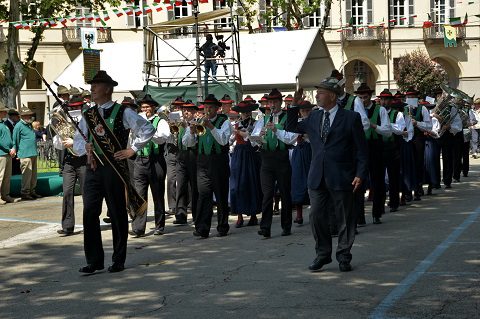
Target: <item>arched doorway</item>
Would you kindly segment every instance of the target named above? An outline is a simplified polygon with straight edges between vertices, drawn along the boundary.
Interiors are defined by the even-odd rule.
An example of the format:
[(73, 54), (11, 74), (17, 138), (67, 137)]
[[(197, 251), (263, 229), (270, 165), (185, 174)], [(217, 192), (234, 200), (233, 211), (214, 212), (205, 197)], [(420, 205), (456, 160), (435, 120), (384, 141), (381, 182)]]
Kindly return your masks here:
[(346, 80), (345, 88), (347, 92), (351, 93), (357, 89), (360, 85), (360, 84), (365, 82), (370, 88), (375, 89), (376, 83), (376, 76), (374, 72), (368, 64), (358, 59), (356, 59), (351, 61), (346, 64), (344, 69), (344, 73)]
[(444, 58), (440, 57), (437, 57), (432, 60), (438, 65), (436, 67), (443, 69), (446, 72), (447, 76), (448, 85), (454, 88), (458, 88), (459, 84), (460, 70), (458, 66), (451, 63), (451, 62)]

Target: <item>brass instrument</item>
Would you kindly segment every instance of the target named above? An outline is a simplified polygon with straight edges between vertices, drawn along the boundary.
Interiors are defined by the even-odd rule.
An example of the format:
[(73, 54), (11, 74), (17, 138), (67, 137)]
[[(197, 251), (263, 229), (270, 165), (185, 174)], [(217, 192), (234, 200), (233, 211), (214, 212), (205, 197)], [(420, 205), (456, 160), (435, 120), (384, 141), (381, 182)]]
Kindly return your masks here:
[(169, 122), (169, 125), (171, 134), (175, 134), (174, 135), (179, 133), (179, 126), (177, 122)]
[[(440, 123), (441, 127), (439, 132), (439, 136), (443, 135), (447, 129), (445, 128), (452, 123), (455, 117), (458, 113), (462, 121), (462, 124), (464, 124), (468, 121), (469, 117), (468, 113), (470, 108), (473, 103), (473, 98), (469, 96), (464, 92), (460, 90), (453, 88), (447, 86), (442, 84), (441, 89), (443, 90), (443, 94), (437, 103), (435, 108), (433, 109), (432, 113), (435, 114)], [(452, 107), (456, 107), (457, 112), (452, 118)]]
[(203, 118), (196, 119), (195, 122), (195, 129), (196, 133), (198, 136), (202, 136), (206, 134), (206, 127), (204, 126), (205, 118), (206, 117), (201, 117)]
[[(65, 114), (64, 109), (60, 108), (51, 114), (50, 126), (56, 134), (60, 137), (62, 141), (69, 139), (73, 140), (75, 133), (76, 129), (74, 125), (68, 118)], [(71, 148), (66, 148), (70, 153), (78, 157), (78, 154)]]

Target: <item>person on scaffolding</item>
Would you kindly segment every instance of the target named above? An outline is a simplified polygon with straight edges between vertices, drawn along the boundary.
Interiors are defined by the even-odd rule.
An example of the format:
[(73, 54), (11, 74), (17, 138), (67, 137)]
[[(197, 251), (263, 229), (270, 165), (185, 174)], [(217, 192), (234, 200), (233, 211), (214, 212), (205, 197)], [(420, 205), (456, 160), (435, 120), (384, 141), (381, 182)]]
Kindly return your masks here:
[(212, 78), (216, 80), (217, 63), (216, 60), (216, 51), (220, 48), (213, 42), (213, 38), (212, 34), (206, 34), (206, 41), (200, 48), (200, 53), (205, 59), (204, 67), (205, 69), (205, 74), (204, 78), (205, 86), (207, 86), (208, 80), (208, 76), (211, 69)]

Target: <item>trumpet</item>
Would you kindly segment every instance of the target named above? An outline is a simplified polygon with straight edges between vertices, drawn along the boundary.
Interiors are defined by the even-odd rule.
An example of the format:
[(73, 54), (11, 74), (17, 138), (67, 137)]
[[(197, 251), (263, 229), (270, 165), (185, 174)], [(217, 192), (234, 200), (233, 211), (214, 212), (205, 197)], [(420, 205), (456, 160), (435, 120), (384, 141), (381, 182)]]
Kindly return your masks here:
[(205, 120), (205, 117), (204, 117), (193, 120), (193, 124), (195, 125), (195, 131), (198, 136), (202, 136), (206, 134), (206, 128), (203, 124)]
[(177, 122), (173, 122), (169, 123), (169, 125), (171, 134), (178, 134), (179, 132), (179, 126)]

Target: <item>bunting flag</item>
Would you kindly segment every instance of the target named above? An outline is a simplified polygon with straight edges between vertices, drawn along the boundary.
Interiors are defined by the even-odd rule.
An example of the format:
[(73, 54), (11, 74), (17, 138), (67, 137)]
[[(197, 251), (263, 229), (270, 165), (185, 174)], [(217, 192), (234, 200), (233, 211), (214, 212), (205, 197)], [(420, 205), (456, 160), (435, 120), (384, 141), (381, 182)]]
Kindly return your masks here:
[(170, 4), (170, 0), (164, 0), (164, 4)]
[(47, 27), (49, 24), (48, 20), (42, 20), (41, 24), (43, 27)]
[(423, 24), (423, 28), (430, 28), (435, 24), (431, 21), (424, 21)]
[(412, 18), (417, 18), (417, 15), (415, 14), (409, 16)]
[(161, 2), (161, 0), (154, 0), (154, 4), (152, 5), (155, 5), (155, 2), (157, 4)]
[(77, 17), (79, 21), (83, 22), (86, 18), (85, 16), (78, 15)]
[(132, 11), (134, 10), (128, 7), (125, 8), (123, 8), (124, 11), (126, 15), (130, 16), (133, 15), (134, 12)]
[(57, 24), (54, 19), (51, 19), (47, 22), (49, 22), (50, 27), (54, 27), (58, 25)]
[(349, 23), (348, 21), (347, 26), (353, 26), (354, 21), (354, 17), (353, 16), (349, 19)]
[(405, 17), (401, 17), (400, 20), (403, 21), (407, 20), (409, 18)]
[(457, 31), (455, 27), (445, 25), (444, 28), (444, 46), (445, 48), (452, 47), (457, 47), (457, 40), (456, 42)]
[(452, 17), (454, 18), (450, 18), (449, 21), (451, 26), (457, 26), (462, 24), (461, 19), (460, 17)]
[(109, 14), (107, 10), (104, 10), (103, 13), (103, 21), (108, 21), (110, 18)]
[(163, 10), (163, 8), (157, 3), (153, 3), (152, 5), (154, 6), (156, 11), (159, 12)]
[(13, 26), (17, 29), (21, 29), (22, 27), (22, 23), (20, 22), (16, 22), (18, 23), (14, 23)]
[(142, 11), (140, 7), (136, 6), (132, 7), (134, 8), (134, 12), (136, 16), (138, 16), (142, 14)]
[(199, 0), (199, 3), (208, 3), (208, 0)]
[(69, 19), (71, 23), (72, 21), (72, 23), (76, 21), (77, 20), (77, 16), (71, 16), (66, 19)]
[(88, 21), (93, 21), (94, 19), (94, 18), (93, 14), (88, 14), (87, 13), (86, 18)]
[(143, 8), (144, 12), (147, 13), (151, 13), (152, 11), (151, 7), (147, 5), (144, 5)]
[(468, 23), (468, 16), (466, 12), (465, 17), (463, 23), (463, 25), (467, 25)]
[(94, 16), (96, 22), (100, 22), (101, 18), (98, 12), (96, 12), (95, 11)]
[(67, 19), (65, 18), (60, 18), (59, 21), (64, 27), (66, 27)]
[(175, 5), (178, 6), (182, 6), (183, 2), (184, 1), (175, 1)]
[(169, 5), (165, 8), (169, 11), (172, 11), (173, 9), (173, 5)]
[(114, 14), (118, 17), (119, 17), (123, 16), (123, 12), (122, 12), (117, 9), (113, 9)]

